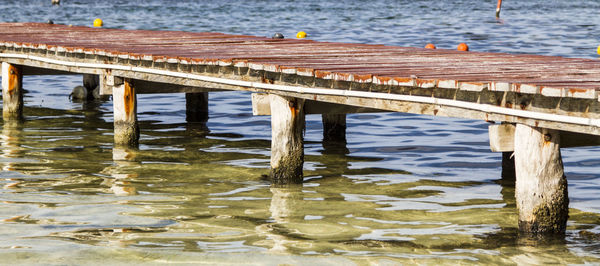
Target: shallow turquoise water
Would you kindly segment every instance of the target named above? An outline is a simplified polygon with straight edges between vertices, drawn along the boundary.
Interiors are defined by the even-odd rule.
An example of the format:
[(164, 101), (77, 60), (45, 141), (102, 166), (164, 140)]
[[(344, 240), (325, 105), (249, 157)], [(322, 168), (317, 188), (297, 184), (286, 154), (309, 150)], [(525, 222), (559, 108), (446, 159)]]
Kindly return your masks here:
[[(139, 151), (114, 150), (112, 143), (112, 102), (82, 103), (69, 101), (70, 90), (81, 83), (81, 76), (33, 76), (24, 78), (26, 122), (18, 126), (2, 124), (0, 159), (0, 251), (5, 263), (70, 264), (94, 263), (167, 262), (222, 264), (316, 264), (440, 264), (475, 263), (498, 264), (600, 263), (600, 199), (599, 148), (562, 149), (569, 186), (571, 216), (565, 241), (535, 244), (517, 236), (514, 189), (500, 181), (500, 154), (489, 152), (486, 122), (391, 113), (348, 115), (348, 154), (322, 145), (320, 116), (307, 116), (305, 182), (302, 187), (274, 188), (260, 177), (269, 171), (270, 117), (252, 117), (250, 95), (242, 92), (210, 93), (210, 134), (190, 130), (185, 123), (184, 95), (140, 95), (138, 112), (142, 134)], [(96, 16), (103, 19), (107, 28), (208, 31), (269, 36), (278, 31), (290, 38), (303, 29), (314, 40), (372, 43), (420, 47), (431, 41), (441, 48), (454, 48), (459, 42), (467, 42), (472, 50), (595, 58), (600, 25), (597, 15), (600, 3), (585, 1), (505, 1), (501, 21), (494, 19), (494, 1), (369, 1), (334, 1), (229, 1), (225, 3), (218, 1), (64, 1), (60, 7), (51, 7), (48, 1), (4, 1), (0, 3), (0, 21), (52, 21), (63, 24), (90, 25)], [(132, 161), (113, 161), (113, 156), (126, 154)]]

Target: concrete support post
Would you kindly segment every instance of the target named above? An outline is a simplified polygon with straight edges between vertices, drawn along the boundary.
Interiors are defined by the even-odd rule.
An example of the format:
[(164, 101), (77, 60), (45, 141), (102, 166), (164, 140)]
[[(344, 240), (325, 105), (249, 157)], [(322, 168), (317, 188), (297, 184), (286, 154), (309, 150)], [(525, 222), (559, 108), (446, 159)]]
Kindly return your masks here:
[(207, 122), (209, 117), (208, 108), (208, 92), (202, 92), (198, 93), (186, 93), (186, 122)]
[(114, 86), (112, 91), (113, 95), (114, 130), (114, 140), (116, 145), (135, 147), (138, 145), (139, 135), (139, 127), (137, 121), (137, 102), (135, 90), (130, 81), (124, 80), (122, 84)]
[(516, 175), (516, 186), (515, 190), (517, 206), (519, 213), (519, 228), (522, 232), (533, 235), (554, 234), (564, 234), (568, 217), (568, 200), (567, 181), (564, 173), (560, 150), (560, 140), (559, 131), (533, 127), (521, 124), (517, 124), (515, 131), (514, 146), (515, 150), (514, 154)]
[(331, 142), (346, 143), (346, 114), (322, 114), (323, 132), (323, 142)]
[(305, 127), (304, 100), (300, 99), (284, 97), (276, 95), (270, 95), (271, 120), (272, 130), (271, 159), (271, 179), (274, 184), (303, 183), (303, 165), (304, 161), (303, 136)]
[(6, 120), (18, 120), (22, 118), (23, 106), (22, 74), (20, 67), (4, 62), (2, 62), (2, 85), (3, 107), (3, 118)]

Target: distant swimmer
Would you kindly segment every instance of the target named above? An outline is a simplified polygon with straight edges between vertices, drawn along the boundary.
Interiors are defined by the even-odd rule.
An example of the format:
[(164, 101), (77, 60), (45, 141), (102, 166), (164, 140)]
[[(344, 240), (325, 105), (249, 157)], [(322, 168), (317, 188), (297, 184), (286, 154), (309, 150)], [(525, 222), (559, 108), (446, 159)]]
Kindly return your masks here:
[(53, 0), (51, 1), (52, 5), (60, 5), (60, 0)]

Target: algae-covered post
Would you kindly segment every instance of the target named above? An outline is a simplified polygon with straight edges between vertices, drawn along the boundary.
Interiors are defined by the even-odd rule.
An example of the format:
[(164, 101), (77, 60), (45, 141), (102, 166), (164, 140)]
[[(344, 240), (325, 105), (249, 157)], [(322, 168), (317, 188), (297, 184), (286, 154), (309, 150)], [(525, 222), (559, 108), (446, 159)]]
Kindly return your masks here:
[(121, 84), (115, 84), (112, 90), (113, 98), (114, 130), (114, 140), (116, 145), (130, 146), (134, 147), (138, 145), (139, 135), (139, 128), (137, 120), (137, 102), (135, 89), (130, 80), (124, 79)]
[(3, 107), (3, 118), (6, 120), (16, 120), (22, 118), (23, 106), (22, 74), (20, 67), (2, 61), (2, 85)]
[(516, 185), (515, 190), (517, 206), (519, 213), (519, 229), (526, 233), (535, 235), (548, 233), (553, 234), (564, 234), (568, 217), (568, 202), (567, 181), (563, 169), (563, 165), (560, 152), (560, 131), (533, 127), (521, 124), (517, 124), (515, 131), (515, 137), (514, 141), (515, 155)]
[(304, 160), (303, 137), (305, 125), (304, 104), (304, 99), (290, 98), (272, 94), (270, 96), (272, 136), (271, 153), (271, 176), (272, 182), (276, 184), (299, 183), (303, 182), (303, 166)]

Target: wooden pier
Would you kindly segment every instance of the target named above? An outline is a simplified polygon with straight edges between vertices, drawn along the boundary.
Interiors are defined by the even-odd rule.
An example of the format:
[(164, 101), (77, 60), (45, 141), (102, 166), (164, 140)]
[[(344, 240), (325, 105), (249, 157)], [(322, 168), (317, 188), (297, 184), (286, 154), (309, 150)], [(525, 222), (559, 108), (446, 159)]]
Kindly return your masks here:
[[(2, 23), (0, 27), (0, 59), (2, 63), (3, 117), (5, 121), (21, 120), (23, 107), (22, 75), (41, 75), (84, 74), (86, 88), (83, 92), (91, 95), (97, 84), (97, 94), (112, 95), (115, 145), (136, 147), (139, 139), (136, 95), (143, 93), (186, 93), (187, 122), (205, 122), (208, 118), (208, 91), (237, 90), (252, 91), (253, 111), (255, 115), (272, 115), (271, 180), (277, 184), (302, 182), (304, 114), (323, 114), (324, 140), (345, 142), (345, 113), (389, 111), (466, 118), (490, 121), (490, 144), (492, 151), (505, 152), (503, 166), (507, 169), (515, 168), (517, 206), (519, 210), (519, 226), (522, 231), (535, 234), (564, 233), (568, 216), (567, 181), (563, 171), (560, 148), (600, 144), (600, 61), (546, 56), (435, 50), (377, 45), (321, 42), (211, 33), (106, 29), (34, 23)], [(514, 150), (514, 164), (510, 159)]]

